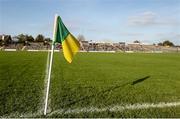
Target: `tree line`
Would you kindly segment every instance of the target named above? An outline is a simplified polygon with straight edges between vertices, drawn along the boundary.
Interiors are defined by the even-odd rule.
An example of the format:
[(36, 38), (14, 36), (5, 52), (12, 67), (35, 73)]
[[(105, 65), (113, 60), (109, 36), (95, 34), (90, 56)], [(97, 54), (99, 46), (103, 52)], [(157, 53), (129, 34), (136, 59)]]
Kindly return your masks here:
[(168, 40), (166, 40), (157, 44), (160, 46), (171, 46), (169, 47), (175, 46), (174, 43)]
[[(50, 38), (48, 38), (41, 34), (38, 34), (35, 38), (31, 35), (24, 34), (20, 34), (18, 35), (13, 37), (13, 38), (9, 35), (5, 35), (4, 40), (1, 34), (0, 37), (0, 45), (5, 45), (9, 44), (13, 42), (19, 43), (23, 43), (25, 44), (29, 42), (45, 42), (43, 43), (47, 44), (52, 41)], [(172, 42), (168, 40), (164, 40), (166, 41), (160, 42), (156, 45), (160, 46), (167, 46), (172, 47), (176, 45)], [(78, 38), (81, 42), (82, 39), (82, 41), (86, 39), (84, 37), (83, 35), (79, 35)], [(132, 43), (140, 43), (140, 41), (136, 40)], [(155, 45), (157, 44), (153, 44)]]
[(51, 42), (51, 39), (44, 36), (45, 35), (39, 34), (34, 38), (32, 35), (23, 34), (19, 34), (19, 35), (12, 37), (9, 35), (3, 35), (5, 36), (1, 35), (0, 38), (0, 45), (7, 45), (11, 43), (24, 43), (25, 44), (31, 42), (42, 42), (47, 43)]
[(35, 38), (31, 35), (18, 34), (20, 35), (16, 36), (16, 38), (17, 38), (19, 43), (27, 41), (30, 42), (42, 42), (46, 41), (50, 42), (52, 40), (49, 38), (47, 38), (41, 34), (38, 34), (36, 38)]
[[(175, 46), (174, 43), (168, 40), (164, 40), (166, 41), (160, 42), (157, 44), (159, 46), (167, 46), (171, 47)], [(140, 41), (136, 40), (132, 43), (140, 43)], [(156, 45), (155, 43), (152, 45)]]

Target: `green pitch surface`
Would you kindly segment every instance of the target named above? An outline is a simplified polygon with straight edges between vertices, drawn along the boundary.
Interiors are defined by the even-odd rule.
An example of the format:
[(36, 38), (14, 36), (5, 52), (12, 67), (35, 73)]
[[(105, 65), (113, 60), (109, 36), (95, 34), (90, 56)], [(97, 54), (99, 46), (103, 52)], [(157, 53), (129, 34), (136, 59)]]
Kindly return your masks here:
[[(127, 109), (116, 111), (108, 110), (108, 107), (119, 106), (124, 106), (132, 104), (158, 104), (164, 102), (171, 103), (180, 102), (180, 54), (131, 54), (109, 53), (78, 53), (72, 64), (68, 64), (64, 59), (62, 53), (55, 53), (54, 60), (51, 82), (48, 111), (49, 111), (47, 117), (180, 117), (180, 106), (155, 108)], [(44, 82), (47, 57), (47, 52), (0, 52), (0, 117), (17, 117), (21, 116), (26, 117), (44, 117), (43, 114)], [(91, 108), (93, 111), (87, 111)]]
[(26, 113), (37, 113), (37, 112), (42, 106), (42, 101), (44, 86), (44, 80), (46, 64), (46, 57), (47, 57), (46, 53), (15, 52), (0, 52), (0, 116), (4, 116), (15, 115), (21, 113), (22, 115)]

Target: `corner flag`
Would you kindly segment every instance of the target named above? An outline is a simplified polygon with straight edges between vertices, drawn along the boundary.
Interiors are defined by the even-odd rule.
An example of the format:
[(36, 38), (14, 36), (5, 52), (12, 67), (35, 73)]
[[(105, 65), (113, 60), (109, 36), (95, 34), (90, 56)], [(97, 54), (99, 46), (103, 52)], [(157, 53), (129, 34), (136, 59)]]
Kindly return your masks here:
[(58, 16), (56, 22), (57, 22), (56, 25), (56, 29), (54, 43), (56, 42), (61, 43), (63, 49), (63, 53), (66, 60), (70, 63), (72, 62), (73, 58), (74, 55), (79, 51), (80, 47), (80, 45), (77, 39), (71, 34), (63, 23), (60, 17), (61, 16)]
[(53, 36), (53, 40), (52, 44), (51, 51), (50, 59), (48, 69), (48, 74), (47, 85), (45, 101), (44, 111), (44, 115), (46, 115), (47, 114), (48, 100), (49, 91), (51, 75), (52, 66), (53, 62), (54, 46), (56, 42), (61, 43), (62, 45), (64, 56), (66, 60), (70, 63), (71, 63), (74, 55), (79, 51), (80, 47), (80, 45), (78, 41), (67, 29), (63, 23), (61, 19), (58, 15), (55, 15), (54, 28)]

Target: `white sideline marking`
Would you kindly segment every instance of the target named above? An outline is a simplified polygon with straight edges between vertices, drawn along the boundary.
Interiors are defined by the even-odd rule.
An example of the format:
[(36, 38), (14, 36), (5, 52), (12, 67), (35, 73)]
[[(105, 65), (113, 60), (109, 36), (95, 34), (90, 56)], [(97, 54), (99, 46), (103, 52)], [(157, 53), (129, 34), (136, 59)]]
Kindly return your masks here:
[(4, 51), (16, 51), (16, 49), (4, 49)]
[[(113, 112), (121, 112), (127, 110), (135, 110), (142, 109), (157, 108), (174, 107), (180, 106), (180, 102), (161, 102), (157, 103), (144, 103), (140, 104), (140, 103), (135, 104), (121, 105), (108, 106), (103, 108), (92, 107), (86, 108), (87, 107), (83, 108), (67, 109), (62, 109), (56, 110), (48, 114), (48, 116), (52, 116), (54, 114), (72, 114), (85, 113), (102, 112), (106, 111)], [(0, 118), (4, 118), (17, 117), (32, 117), (30, 118), (35, 117), (42, 116), (43, 114), (42, 112), (32, 113), (21, 114), (19, 113), (14, 113), (7, 115), (0, 116)]]
[(112, 112), (121, 112), (125, 110), (134, 110), (143, 109), (154, 108), (158, 108), (173, 107), (180, 106), (180, 102), (161, 102), (159, 103), (146, 103), (138, 104), (140, 103), (129, 105), (119, 105), (109, 106), (102, 108), (93, 107), (85, 108), (68, 109), (67, 110), (63, 109), (52, 111), (54, 112), (49, 113), (49, 115), (58, 114), (66, 114), (79, 113), (83, 113), (88, 112), (86, 113), (99, 112), (109, 111)]
[(46, 68), (45, 72), (44, 85), (43, 95), (42, 104), (43, 105), (41, 111), (45, 110), (44, 109), (44, 102), (46, 94), (46, 89), (47, 91), (46, 87), (47, 89), (46, 85), (47, 86), (48, 72), (49, 68), (49, 62), (50, 58), (49, 60), (50, 55), (50, 51), (48, 51), (47, 57)]

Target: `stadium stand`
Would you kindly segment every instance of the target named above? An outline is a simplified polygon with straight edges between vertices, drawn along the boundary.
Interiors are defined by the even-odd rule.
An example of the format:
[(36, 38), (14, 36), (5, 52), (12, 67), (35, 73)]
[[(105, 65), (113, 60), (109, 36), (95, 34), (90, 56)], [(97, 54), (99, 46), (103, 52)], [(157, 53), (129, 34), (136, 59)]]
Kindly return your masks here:
[[(138, 43), (131, 43), (127, 44), (124, 42), (115, 43), (99, 42), (95, 42), (83, 40), (79, 40), (81, 48), (80, 50), (84, 52), (96, 52), (94, 51), (101, 52), (106, 51), (106, 52), (110, 51), (121, 52), (146, 52), (150, 53), (157, 52), (180, 52), (180, 46), (172, 47), (153, 45)], [(51, 46), (51, 43), (47, 41), (41, 42), (29, 42), (27, 41), (19, 43), (17, 42), (17, 38), (13, 37), (12, 36), (12, 39), (10, 35), (0, 35), (0, 50), (10, 49), (23, 50), (49, 50)], [(55, 50), (60, 50), (62, 49), (61, 44), (57, 43), (55, 46)]]

